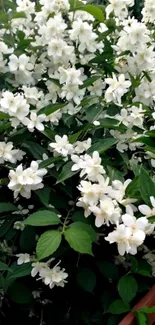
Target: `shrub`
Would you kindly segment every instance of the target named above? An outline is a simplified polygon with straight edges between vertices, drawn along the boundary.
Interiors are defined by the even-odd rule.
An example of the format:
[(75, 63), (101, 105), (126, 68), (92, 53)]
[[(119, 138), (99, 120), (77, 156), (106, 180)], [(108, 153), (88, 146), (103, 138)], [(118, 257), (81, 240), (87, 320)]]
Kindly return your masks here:
[(152, 285), (155, 274), (155, 255), (153, 250), (155, 213), (155, 184), (154, 173), (155, 163), (154, 128), (155, 71), (154, 30), (155, 8), (152, 1), (145, 1), (141, 21), (134, 18), (135, 8), (133, 0), (109, 0), (106, 6), (92, 4), (74, 0), (42, 0), (34, 2), (27, 0), (5, 1), (1, 2), (0, 23), (0, 165), (1, 174), (0, 185), (0, 248), (1, 322), (5, 324), (14, 319), (16, 325), (33, 324), (99, 324), (116, 325)]

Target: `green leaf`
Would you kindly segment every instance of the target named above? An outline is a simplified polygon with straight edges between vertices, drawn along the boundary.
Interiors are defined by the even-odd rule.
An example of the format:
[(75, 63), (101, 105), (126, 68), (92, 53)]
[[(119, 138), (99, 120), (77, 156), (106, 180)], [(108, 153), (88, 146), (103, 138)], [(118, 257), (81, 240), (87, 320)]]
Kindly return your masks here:
[(148, 314), (155, 313), (155, 306), (151, 307), (144, 307), (140, 309), (140, 312), (147, 313)]
[[(39, 164), (40, 169), (41, 168), (45, 168), (48, 167), (56, 162), (60, 160), (60, 157), (53, 157), (55, 158), (50, 158), (43, 161)], [(42, 192), (42, 189), (41, 190)]]
[(8, 212), (13, 211), (19, 210), (16, 208), (17, 207), (12, 204), (10, 203), (5, 203), (1, 202), (0, 205), (0, 213)]
[(94, 5), (88, 4), (85, 5), (80, 7), (75, 8), (75, 10), (82, 10), (87, 12), (92, 15), (95, 19), (101, 22), (104, 22), (105, 19), (104, 18), (103, 11), (98, 7)]
[(150, 223), (154, 223), (155, 221), (155, 216), (151, 216), (150, 218), (149, 216), (149, 221)]
[(124, 178), (121, 172), (116, 169), (116, 168), (109, 166), (107, 166), (108, 173), (108, 177), (109, 176), (111, 181), (118, 180), (119, 180), (124, 183)]
[(152, 271), (151, 265), (145, 260), (144, 259), (140, 259), (138, 262), (138, 268), (136, 272), (136, 273), (140, 274), (144, 276), (151, 277)]
[(12, 267), (10, 267), (12, 271), (11, 273), (9, 272), (6, 279), (7, 281), (10, 280), (16, 279), (19, 278), (24, 277), (30, 274), (32, 269), (31, 264), (32, 263), (26, 263), (21, 265), (14, 264), (10, 266)]
[(92, 241), (89, 234), (84, 230), (78, 227), (74, 226), (71, 225), (64, 233), (66, 241), (67, 241), (71, 248), (80, 253), (86, 254), (93, 255), (92, 250)]
[(38, 111), (38, 115), (42, 114), (46, 114), (47, 116), (64, 107), (68, 104), (66, 103), (57, 103), (55, 104), (50, 104), (42, 108)]
[(129, 184), (126, 189), (125, 194), (126, 192), (126, 197), (130, 198), (141, 199), (140, 186), (139, 176), (136, 176)]
[(69, 141), (71, 144), (75, 143), (81, 134), (82, 132), (82, 130), (80, 130), (80, 131), (69, 136)]
[(0, 238), (6, 236), (4, 235), (8, 232), (12, 225), (14, 221), (13, 219), (9, 219), (11, 220), (7, 220), (3, 222), (0, 226)]
[(80, 87), (82, 89), (88, 87), (94, 83), (94, 82), (100, 78), (100, 76), (93, 76), (91, 77), (86, 79)]
[(7, 271), (12, 272), (11, 268), (9, 267), (8, 266), (8, 265), (0, 261), (0, 271)]
[(124, 302), (129, 303), (135, 296), (138, 290), (138, 286), (136, 281), (133, 276), (127, 275), (125, 275), (119, 280), (118, 285), (118, 291), (120, 296), (123, 300)]
[(45, 148), (42, 147), (42, 146), (35, 142), (31, 141), (24, 141), (23, 145), (22, 143), (22, 148), (29, 153), (36, 159), (38, 160), (42, 160), (43, 158), (43, 154), (45, 153), (46, 155), (46, 151)]
[(141, 168), (140, 177), (140, 190), (142, 198), (146, 204), (150, 206), (150, 196), (151, 196), (155, 197), (155, 185), (151, 178), (150, 178), (148, 173), (147, 172), (144, 168)]
[(49, 206), (49, 202), (51, 190), (51, 188), (47, 186), (44, 186), (44, 188), (40, 190), (38, 190), (35, 192), (36, 194), (39, 198), (42, 204), (46, 206), (47, 207)]
[(99, 261), (98, 263), (97, 261), (97, 266), (99, 270), (104, 276), (107, 279), (111, 281), (116, 281), (119, 277), (118, 267), (114, 264), (107, 261)]
[(56, 225), (60, 223), (60, 218), (53, 212), (49, 210), (42, 210), (38, 211), (29, 216), (24, 222), (24, 224), (32, 226), (43, 226)]
[(36, 249), (38, 259), (40, 260), (45, 258), (54, 253), (60, 245), (62, 237), (60, 232), (57, 230), (49, 230), (42, 234), (38, 241)]
[(58, 177), (56, 184), (62, 183), (66, 180), (70, 178), (79, 172), (77, 171), (72, 171), (71, 169), (73, 165), (73, 162), (67, 162), (63, 167), (61, 172)]
[(116, 314), (114, 315), (125, 313), (130, 311), (130, 307), (129, 305), (124, 303), (123, 300), (116, 300), (109, 306), (111, 307), (109, 307), (107, 312), (109, 313)]
[(32, 303), (33, 298), (32, 293), (32, 292), (24, 283), (17, 281), (16, 281), (9, 287), (8, 294), (10, 299), (15, 302), (19, 304), (28, 304)]
[(85, 112), (87, 121), (91, 123), (96, 120), (98, 119), (98, 117), (102, 111), (103, 109), (100, 104), (94, 104), (90, 106), (85, 108)]
[(97, 237), (96, 234), (95, 230), (91, 227), (92, 226), (83, 222), (73, 222), (75, 223), (71, 223), (73, 224), (71, 225), (73, 229), (75, 227), (77, 229), (81, 229), (87, 232), (90, 237), (92, 242), (96, 242)]
[(35, 249), (36, 243), (36, 233), (35, 228), (30, 226), (26, 226), (24, 230), (21, 233), (19, 242), (20, 246), (20, 251), (23, 253), (30, 253)]
[(2, 12), (1, 10), (0, 17), (0, 22), (3, 23), (8, 23), (9, 17), (8, 13)]
[(137, 322), (137, 325), (149, 325), (149, 321), (148, 316), (140, 311), (136, 311), (135, 314)]
[(106, 325), (118, 325), (119, 323), (120, 318), (115, 318), (120, 316), (118, 316), (114, 315), (116, 316), (112, 315), (108, 318), (107, 323)]
[(99, 128), (115, 129), (119, 128), (119, 126), (120, 128), (119, 123), (117, 119), (109, 118), (105, 118), (101, 120), (100, 119), (100, 124)]
[(94, 273), (91, 269), (85, 268), (83, 268), (78, 272), (77, 277), (77, 281), (81, 288), (86, 291), (92, 293), (96, 285), (96, 277)]
[(83, 2), (78, 0), (69, 0), (70, 6), (71, 11), (74, 7), (75, 10), (75, 8), (79, 8), (79, 7), (83, 6)]
[(15, 12), (11, 13), (11, 19), (25, 18), (27, 18), (26, 14), (24, 14), (26, 13), (21, 11), (19, 12)]
[(130, 258), (131, 266), (131, 271), (133, 272), (137, 272), (138, 268), (138, 262), (136, 258), (134, 256), (130, 255), (129, 258)]
[(92, 148), (89, 148), (87, 152), (89, 153), (93, 153), (94, 151), (98, 151), (99, 153), (100, 154), (104, 152), (110, 148), (118, 142), (119, 141), (113, 138), (107, 138), (102, 140), (101, 140), (95, 143), (90, 147)]

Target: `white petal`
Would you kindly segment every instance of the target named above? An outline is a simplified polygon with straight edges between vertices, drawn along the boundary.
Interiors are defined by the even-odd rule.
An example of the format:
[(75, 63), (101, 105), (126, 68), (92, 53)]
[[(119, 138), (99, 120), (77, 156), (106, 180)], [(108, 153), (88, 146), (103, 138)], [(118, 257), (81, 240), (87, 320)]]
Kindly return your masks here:
[(121, 256), (123, 256), (125, 254), (126, 250), (126, 245), (123, 243), (119, 243), (118, 246), (118, 251)]
[(126, 214), (122, 216), (122, 220), (125, 225), (126, 226), (130, 227), (134, 224), (135, 220), (135, 218), (128, 214)]
[(149, 206), (145, 205), (140, 205), (138, 208), (140, 212), (144, 215), (150, 215), (151, 213), (151, 208)]

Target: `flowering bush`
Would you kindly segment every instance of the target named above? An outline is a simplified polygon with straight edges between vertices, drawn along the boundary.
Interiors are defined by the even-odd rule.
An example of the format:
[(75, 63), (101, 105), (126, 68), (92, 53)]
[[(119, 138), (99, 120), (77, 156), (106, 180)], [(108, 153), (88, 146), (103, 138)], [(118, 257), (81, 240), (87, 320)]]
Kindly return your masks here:
[[(155, 13), (155, 1), (145, 0), (141, 21), (134, 17), (134, 0), (110, 0), (105, 7), (76, 0), (40, 0), (35, 3), (28, 0), (5, 1), (1, 4), (0, 23), (0, 166), (1, 173), (0, 186), (0, 255), (1, 317), (3, 325), (14, 318), (16, 325), (33, 324), (97, 324), (118, 325), (123, 313), (127, 313), (137, 301), (153, 285), (155, 273), (154, 230), (155, 224), (155, 179), (154, 175), (155, 161), (155, 113), (154, 109), (155, 95), (155, 31), (154, 27)], [(141, 317), (147, 319), (147, 315), (140, 311), (137, 315), (139, 322)]]

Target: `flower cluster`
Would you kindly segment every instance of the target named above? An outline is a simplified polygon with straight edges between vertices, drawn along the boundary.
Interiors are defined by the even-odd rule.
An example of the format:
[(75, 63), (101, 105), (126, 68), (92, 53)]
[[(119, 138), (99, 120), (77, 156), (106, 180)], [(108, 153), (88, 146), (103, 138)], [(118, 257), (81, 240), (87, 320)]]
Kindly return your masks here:
[(42, 182), (43, 176), (46, 175), (47, 171), (46, 169), (39, 169), (38, 163), (34, 161), (32, 161), (30, 167), (23, 170), (23, 168), (22, 164), (17, 167), (15, 171), (11, 170), (9, 173), (9, 177), (10, 181), (8, 185), (9, 189), (10, 189), (14, 192), (14, 196), (16, 199), (19, 194), (20, 194), (27, 199), (31, 197), (31, 191), (43, 188), (44, 186)]
[[(142, 19), (134, 17), (134, 0), (108, 0), (107, 5), (94, 7), (89, 1), (55, 0), (17, 0), (4, 3), (4, 16), (0, 25), (0, 169), (1, 173), (0, 186), (1, 199), (0, 206), (2, 233), (2, 263), (9, 261), (9, 267), (14, 272), (14, 255), (18, 257), (16, 267), (25, 269), (30, 275), (49, 287), (64, 287), (70, 269), (74, 268), (74, 253), (95, 255), (98, 248), (100, 258), (104, 261), (105, 253), (104, 245), (110, 245), (111, 251), (117, 247), (120, 256), (116, 258), (112, 255), (112, 261), (117, 260), (118, 264), (127, 258), (126, 266), (130, 265), (128, 255), (138, 255), (143, 250), (146, 236), (154, 236), (155, 218), (155, 148), (154, 144), (155, 132), (155, 51), (154, 33), (155, 5), (153, 0), (146, 0), (141, 13)], [(55, 253), (61, 258), (66, 268), (67, 272), (57, 264), (51, 268), (52, 259), (45, 260)], [(155, 260), (153, 251), (145, 251), (145, 258), (152, 267), (154, 276)], [(76, 261), (75, 274), (79, 269), (85, 272), (87, 260)], [(81, 286), (83, 276), (78, 274), (77, 281)], [(81, 324), (90, 322), (81, 320)], [(105, 323), (110, 323), (106, 318)]]
[(62, 270), (59, 265), (61, 261), (59, 262), (52, 268), (49, 267), (51, 260), (49, 262), (45, 263), (38, 263), (40, 262), (32, 263), (32, 267), (33, 266), (31, 273), (32, 277), (34, 277), (38, 274), (39, 275), (39, 279), (42, 280), (45, 285), (49, 285), (50, 289), (54, 288), (54, 286), (57, 286), (64, 287), (65, 283), (67, 282), (66, 279), (68, 276), (67, 272), (66, 274), (64, 267)]

